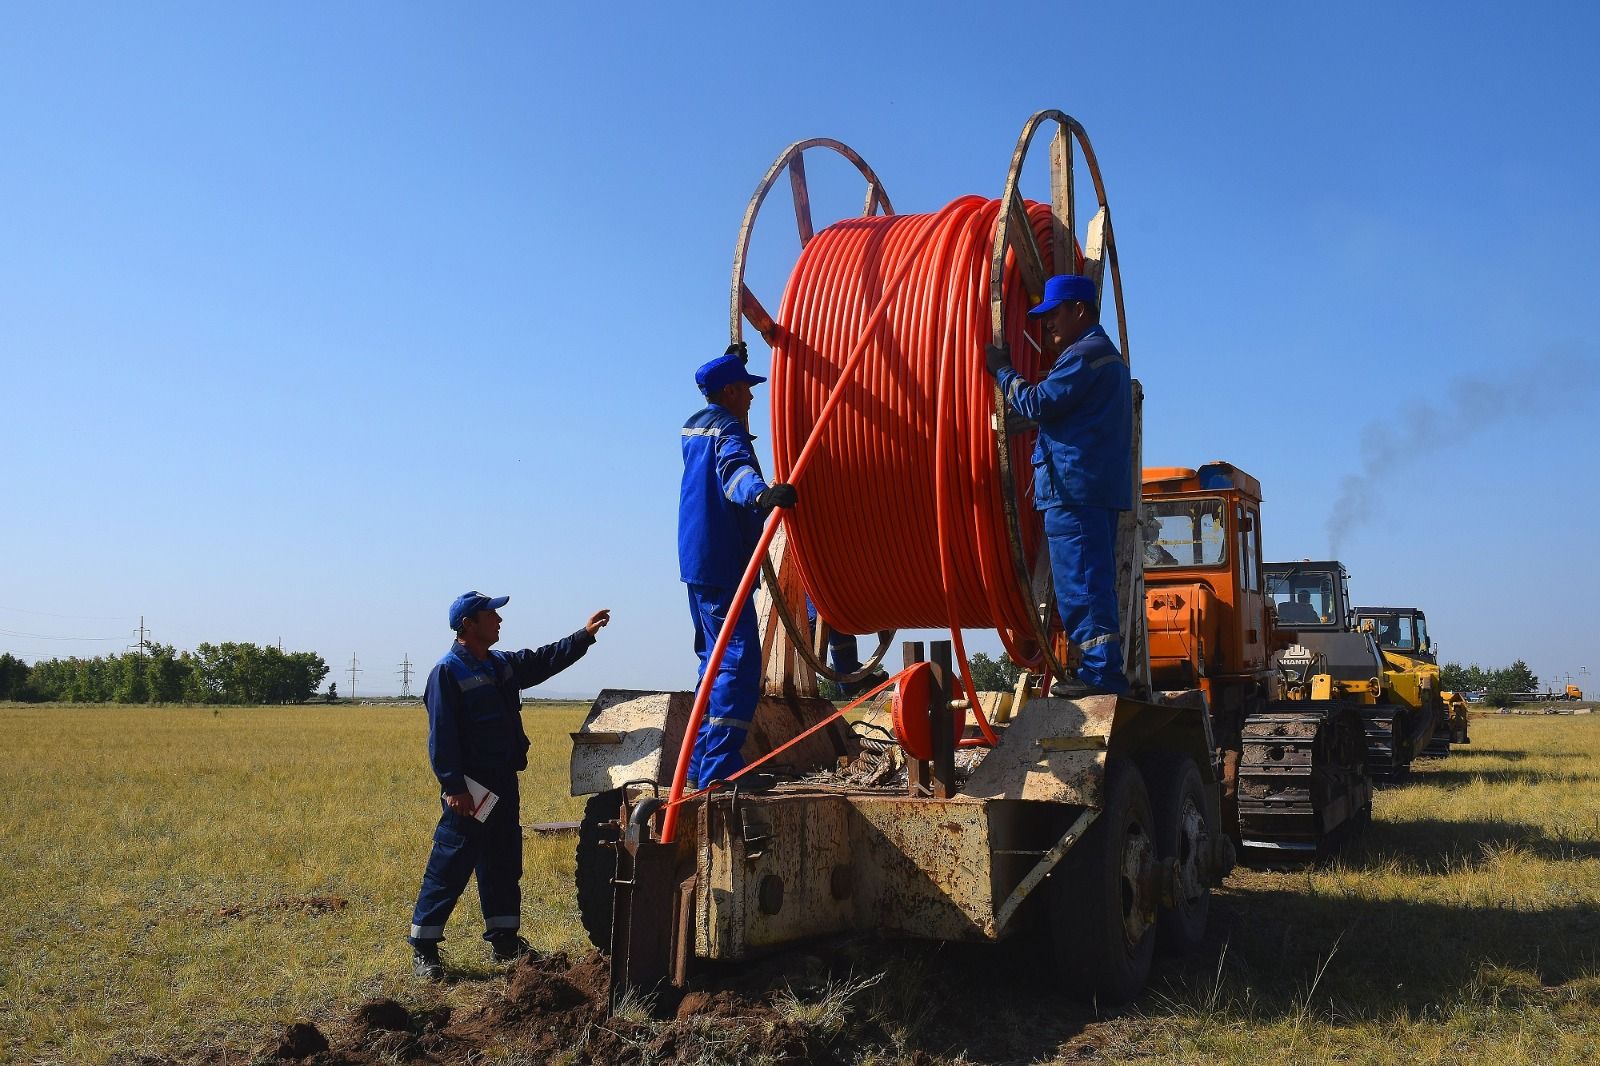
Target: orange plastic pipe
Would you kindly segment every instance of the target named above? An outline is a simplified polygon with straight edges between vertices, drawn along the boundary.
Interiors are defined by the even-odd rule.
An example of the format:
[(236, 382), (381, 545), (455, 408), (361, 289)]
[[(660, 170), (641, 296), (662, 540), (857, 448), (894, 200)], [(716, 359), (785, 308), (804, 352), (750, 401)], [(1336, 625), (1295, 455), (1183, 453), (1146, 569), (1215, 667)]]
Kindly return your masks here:
[[(768, 516), (703, 672), (680, 750), (661, 830), (660, 841), (668, 844), (674, 840), (678, 814), (693, 750), (720, 664), (746, 601), (752, 593), (757, 576), (785, 510), (778, 507)], [(841, 370), (841, 382), (848, 382), (858, 366), (878, 323), (916, 259), (908, 255), (895, 270)], [(823, 407), (804, 446), (785, 480), (797, 486), (804, 476), (815, 447), (844, 394), (840, 388)], [(927, 240), (926, 234), (915, 243), (917, 249)]]

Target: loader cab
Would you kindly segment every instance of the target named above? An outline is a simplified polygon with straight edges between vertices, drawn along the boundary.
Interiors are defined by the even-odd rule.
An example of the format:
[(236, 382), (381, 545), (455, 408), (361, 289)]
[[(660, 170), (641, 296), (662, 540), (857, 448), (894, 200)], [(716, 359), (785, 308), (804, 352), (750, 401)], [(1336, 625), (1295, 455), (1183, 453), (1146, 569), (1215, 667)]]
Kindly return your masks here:
[(1340, 562), (1303, 560), (1291, 563), (1269, 563), (1263, 567), (1265, 591), (1280, 628), (1293, 631), (1343, 632), (1351, 628), (1347, 572)]
[(1213, 700), (1212, 681), (1219, 679), (1243, 680), (1269, 667), (1267, 647), (1268, 635), (1262, 587), (1259, 481), (1228, 463), (1215, 461), (1197, 468), (1163, 467), (1143, 470), (1142, 515), (1147, 624), (1153, 684), (1160, 689), (1203, 688)]
[(1428, 635), (1425, 615), (1420, 609), (1409, 607), (1355, 607), (1354, 612), (1357, 625), (1368, 620), (1373, 622), (1375, 640), (1380, 648), (1429, 662), (1436, 662), (1436, 653)]

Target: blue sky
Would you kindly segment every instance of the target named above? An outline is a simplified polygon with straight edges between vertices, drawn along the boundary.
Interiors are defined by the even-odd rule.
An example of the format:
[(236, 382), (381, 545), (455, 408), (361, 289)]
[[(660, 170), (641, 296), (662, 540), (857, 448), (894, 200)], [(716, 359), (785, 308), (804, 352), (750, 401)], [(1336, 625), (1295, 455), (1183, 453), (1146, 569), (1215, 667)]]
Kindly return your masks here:
[[(1060, 107), (1085, 123), (1103, 163), (1124, 266), (1133, 368), (1146, 387), (1146, 463), (1159, 466), (1229, 459), (1261, 478), (1269, 558), (1323, 557), (1341, 498), (1339, 548), (1358, 600), (1422, 604), (1447, 658), (1498, 665), (1522, 656), (1547, 680), (1600, 668), (1596, 415), (1597, 82), (1591, 53), (1600, 16), (1584, 5), (1071, 5), (981, 10), (956, 4), (443, 5), (8, 5), (0, 9), (0, 450), (6, 469), (0, 562), (0, 649), (30, 658), (120, 651), (142, 614), (160, 642), (249, 640), (320, 652), (336, 671), (360, 659), (359, 693), (396, 691), (401, 656), (427, 665), (447, 646), (446, 605), (465, 588), (509, 594), (505, 645), (542, 644), (608, 605), (616, 618), (595, 651), (546, 690), (691, 686), (695, 659), (674, 553), (679, 424), (698, 406), (692, 369), (725, 345), (728, 266), (745, 199), (788, 142), (818, 134), (844, 139), (874, 164), (900, 212), (932, 211), (965, 192), (998, 195), (1018, 129), (1034, 110)], [(774, 308), (795, 250), (780, 203), (758, 234), (752, 278)], [(823, 165), (812, 170), (819, 222), (856, 210), (857, 186)]]

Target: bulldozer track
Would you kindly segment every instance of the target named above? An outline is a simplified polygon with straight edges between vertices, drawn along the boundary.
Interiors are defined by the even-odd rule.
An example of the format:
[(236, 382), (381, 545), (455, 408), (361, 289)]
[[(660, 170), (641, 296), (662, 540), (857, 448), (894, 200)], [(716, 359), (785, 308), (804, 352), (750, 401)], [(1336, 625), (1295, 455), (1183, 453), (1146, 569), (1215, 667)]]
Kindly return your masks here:
[(1367, 768), (1367, 753), (1362, 716), (1355, 706), (1339, 702), (1298, 701), (1270, 704), (1266, 709), (1245, 718), (1238, 795), (1240, 834), (1246, 853), (1280, 860), (1313, 858), (1335, 847), (1343, 837), (1370, 817), (1372, 788)]

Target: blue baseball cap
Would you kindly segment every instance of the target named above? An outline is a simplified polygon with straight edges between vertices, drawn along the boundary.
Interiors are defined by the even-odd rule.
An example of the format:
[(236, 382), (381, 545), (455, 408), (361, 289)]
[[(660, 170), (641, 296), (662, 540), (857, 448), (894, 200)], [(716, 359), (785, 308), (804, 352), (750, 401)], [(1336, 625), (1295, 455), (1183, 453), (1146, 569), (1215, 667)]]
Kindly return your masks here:
[(459, 630), (464, 621), (473, 614), (483, 610), (496, 610), (509, 602), (509, 596), (489, 597), (472, 590), (459, 596), (453, 602), (449, 611), (449, 626), (452, 631)]
[(724, 354), (704, 364), (696, 371), (695, 380), (702, 393), (708, 397), (730, 385), (743, 382), (753, 385), (765, 382), (767, 378), (749, 373), (743, 360), (736, 354)]
[(1055, 275), (1046, 280), (1041, 302), (1027, 313), (1031, 317), (1041, 317), (1064, 303), (1077, 302), (1098, 306), (1098, 292), (1093, 279), (1079, 275)]

